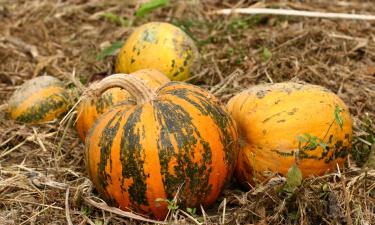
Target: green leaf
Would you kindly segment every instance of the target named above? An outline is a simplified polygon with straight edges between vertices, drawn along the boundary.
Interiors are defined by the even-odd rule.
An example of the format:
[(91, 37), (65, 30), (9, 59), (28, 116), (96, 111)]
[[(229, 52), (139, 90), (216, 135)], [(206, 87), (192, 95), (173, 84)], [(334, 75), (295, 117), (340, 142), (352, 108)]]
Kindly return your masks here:
[(93, 221), (96, 221), (94, 222), (95, 224), (96, 225), (103, 225), (103, 221), (97, 219)]
[(327, 150), (328, 144), (322, 141), (320, 141), (319, 144), (323, 149), (325, 153)]
[(91, 209), (91, 208), (85, 206), (81, 208), (81, 211), (84, 215), (89, 216), (90, 215), (92, 210)]
[(122, 47), (123, 43), (122, 41), (118, 41), (113, 43), (112, 44), (112, 45), (104, 49), (98, 54), (96, 58), (97, 60), (101, 60), (108, 56), (109, 56), (113, 55), (116, 51)]
[(176, 210), (180, 207), (177, 205), (173, 204), (169, 204), (168, 207), (169, 210)]
[(142, 17), (147, 14), (156, 9), (167, 5), (168, 3), (169, 5), (169, 0), (151, 0), (146, 3), (142, 4), (136, 12), (135, 15), (138, 17)]
[(272, 56), (272, 54), (268, 48), (264, 47), (262, 53), (262, 57), (264, 61), (268, 61)]
[(307, 140), (305, 137), (301, 136), (297, 136), (296, 138), (300, 143), (304, 143), (308, 141)]
[(310, 136), (310, 139), (308, 141), (307, 149), (312, 150), (314, 150), (319, 144), (317, 141), (318, 138), (315, 136)]
[(342, 108), (341, 110), (340, 106), (336, 105), (335, 111), (334, 114), (336, 123), (340, 126), (341, 129), (343, 129), (343, 120), (340, 114), (342, 112)]
[(322, 191), (324, 192), (328, 192), (329, 191), (329, 187), (327, 183), (324, 183), (322, 186)]
[(187, 208), (186, 210), (189, 214), (194, 215), (196, 212), (196, 208)]
[(288, 192), (294, 192), (294, 190), (298, 188), (302, 183), (302, 174), (300, 170), (296, 164), (293, 164), (292, 167), (289, 168), (287, 175), (287, 180), (285, 185), (284, 190)]
[(290, 213), (288, 215), (289, 218), (294, 221), (298, 220), (300, 217), (300, 213), (299, 212), (301, 211), (297, 210), (299, 211), (293, 211)]

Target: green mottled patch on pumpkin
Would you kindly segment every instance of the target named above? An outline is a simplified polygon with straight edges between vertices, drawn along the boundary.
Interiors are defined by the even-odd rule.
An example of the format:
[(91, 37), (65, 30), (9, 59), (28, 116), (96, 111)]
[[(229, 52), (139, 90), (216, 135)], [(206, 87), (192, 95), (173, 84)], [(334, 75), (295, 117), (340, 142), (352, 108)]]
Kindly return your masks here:
[(99, 98), (95, 100), (91, 100), (94, 101), (96, 109), (99, 114), (101, 114), (109, 107), (113, 105), (113, 97), (111, 93), (105, 93)]
[[(218, 103), (214, 103), (210, 100), (202, 93), (193, 89), (183, 88), (178, 89), (170, 90), (166, 93), (179, 97), (197, 108), (203, 115), (208, 116), (214, 120), (220, 130), (220, 139), (224, 146), (225, 154), (225, 161), (227, 165), (232, 165), (235, 160), (237, 156), (236, 151), (237, 148), (236, 143), (233, 139), (232, 130), (231, 130), (234, 126), (232, 119), (228, 115)], [(191, 85), (186, 84), (188, 88)], [(175, 82), (171, 82), (172, 85)]]
[(100, 184), (104, 191), (109, 182), (111, 182), (111, 178), (109, 174), (108, 175), (106, 171), (106, 167), (110, 162), (110, 170), (112, 170), (112, 164), (110, 160), (111, 150), (113, 142), (113, 140), (117, 133), (121, 122), (121, 118), (123, 114), (119, 110), (108, 122), (102, 132), (99, 143), (100, 149), (100, 162), (98, 166), (98, 180)]
[(294, 157), (294, 151), (288, 152), (284, 152), (277, 150), (271, 150), (271, 152), (273, 152), (283, 157)]
[[(212, 156), (210, 144), (202, 139), (198, 130), (194, 124), (189, 113), (179, 105), (169, 101), (164, 100), (162, 101), (154, 101), (153, 104), (155, 111), (155, 117), (161, 126), (158, 147), (161, 166), (161, 171), (166, 192), (168, 198), (173, 198), (180, 186), (183, 184), (180, 197), (182, 204), (191, 204), (190, 200), (199, 200), (203, 199), (210, 193), (212, 188), (209, 183), (209, 179), (212, 169)], [(204, 148), (203, 159), (199, 162), (193, 162), (195, 155), (195, 148), (200, 143)], [(174, 174), (169, 173), (168, 166), (173, 157), (177, 160), (177, 164), (174, 168)], [(177, 150), (172, 144), (172, 138), (177, 143)]]
[[(56, 93), (36, 103), (31, 107), (24, 111), (26, 112), (22, 114), (15, 119), (18, 121), (28, 123), (42, 121), (47, 115), (59, 110), (64, 107), (68, 108), (69, 101), (68, 100), (69, 98), (67, 93)], [(65, 112), (61, 112), (55, 115), (58, 117)]]
[(142, 108), (138, 107), (135, 111), (130, 113), (125, 124), (123, 128), (123, 135), (121, 140), (120, 149), (120, 159), (122, 163), (122, 184), (124, 184), (126, 179), (132, 179), (133, 183), (127, 188), (122, 186), (121, 188), (129, 193), (130, 199), (134, 207), (138, 207), (142, 205), (149, 205), (146, 194), (147, 188), (146, 180), (148, 175), (144, 171), (144, 161), (145, 157), (143, 147), (141, 143), (141, 130), (137, 129), (137, 124), (140, 122), (142, 113)]
[(157, 40), (156, 39), (157, 32), (155, 28), (153, 29), (146, 29), (142, 34), (142, 40), (146, 42), (155, 43), (156, 43)]

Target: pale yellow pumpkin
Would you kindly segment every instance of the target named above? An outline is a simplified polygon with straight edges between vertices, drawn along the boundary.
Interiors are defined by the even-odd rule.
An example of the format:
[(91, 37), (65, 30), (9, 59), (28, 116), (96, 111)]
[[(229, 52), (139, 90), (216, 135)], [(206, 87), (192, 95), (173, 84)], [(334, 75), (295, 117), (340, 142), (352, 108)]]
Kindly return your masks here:
[[(351, 147), (352, 133), (352, 120), (347, 106), (337, 95), (322, 87), (314, 85), (294, 83), (280, 83), (255, 86), (236, 95), (228, 102), (227, 107), (232, 116), (237, 123), (242, 139), (242, 148), (239, 155), (236, 172), (240, 180), (244, 182), (254, 183), (254, 179), (261, 180), (278, 173), (284, 176), (293, 164), (297, 163), (304, 177), (311, 175), (320, 175), (336, 169), (336, 165), (342, 166)], [(336, 120), (335, 114), (343, 121), (342, 129)], [(312, 139), (316, 139), (317, 146), (313, 146)], [(322, 148), (327, 143), (327, 149)]]
[(172, 80), (180, 81), (188, 79), (191, 75), (193, 70), (197, 70), (199, 53), (195, 44), (191, 38), (179, 28), (169, 23), (156, 22), (152, 22), (143, 25), (135, 29), (126, 41), (118, 55), (115, 69), (117, 73), (131, 73), (141, 69), (152, 68), (157, 69), (167, 75)]

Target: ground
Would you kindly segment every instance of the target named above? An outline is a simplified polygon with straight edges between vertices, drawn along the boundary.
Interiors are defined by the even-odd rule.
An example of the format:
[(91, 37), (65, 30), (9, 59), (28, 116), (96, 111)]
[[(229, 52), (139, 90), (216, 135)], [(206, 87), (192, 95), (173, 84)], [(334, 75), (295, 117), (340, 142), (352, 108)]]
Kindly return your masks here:
[(67, 224), (70, 217), (72, 224), (140, 224), (145, 222), (96, 208), (91, 200), (99, 201), (84, 169), (83, 146), (74, 128), (58, 121), (41, 125), (27, 125), (11, 121), (5, 107), (7, 100), (18, 85), (35, 76), (49, 74), (62, 79), (72, 91), (77, 84), (71, 80), (79, 80), (85, 85), (91, 81), (99, 79), (113, 72), (113, 56), (98, 57), (103, 50), (117, 41), (123, 41), (135, 27), (149, 21), (165, 21), (174, 23), (186, 31), (196, 42), (202, 55), (200, 68), (191, 81), (209, 90), (225, 102), (238, 91), (257, 84), (295, 80), (321, 85), (338, 94), (349, 107), (354, 121), (354, 132), (353, 153), (343, 171), (321, 177), (306, 179), (301, 187), (292, 195), (286, 195), (279, 191), (280, 183), (263, 184), (249, 191), (237, 188), (235, 183), (225, 191), (217, 203), (202, 214), (200, 209), (191, 217), (178, 210), (169, 219), (170, 223), (181, 224), (192, 224), (202, 221), (209, 224), (375, 224), (375, 169), (369, 163), (364, 164), (375, 141), (374, 126), (371, 121), (375, 121), (375, 21), (366, 21), (278, 16), (216, 15), (210, 13), (217, 9), (251, 6), (368, 14), (375, 14), (375, 5), (370, 1), (326, 1), (322, 0), (290, 1), (184, 1), (172, 1), (166, 6), (141, 17), (133, 15), (142, 1), (32, 0), (28, 1), (10, 0), (0, 1), (0, 224)]

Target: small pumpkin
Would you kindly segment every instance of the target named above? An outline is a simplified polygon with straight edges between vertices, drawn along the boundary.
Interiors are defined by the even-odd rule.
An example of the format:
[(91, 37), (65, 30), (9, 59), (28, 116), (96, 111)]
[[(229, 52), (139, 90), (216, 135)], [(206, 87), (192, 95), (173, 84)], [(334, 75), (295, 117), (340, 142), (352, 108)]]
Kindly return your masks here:
[(199, 54), (194, 42), (190, 37), (179, 28), (171, 24), (162, 22), (152, 22), (143, 25), (135, 29), (124, 44), (117, 57), (115, 69), (117, 73), (131, 73), (140, 69), (151, 68), (157, 69), (167, 75), (171, 80), (180, 81), (188, 79), (191, 75), (193, 69), (197, 69), (197, 65)]
[(243, 143), (240, 151), (236, 169), (236, 174), (240, 181), (252, 183), (256, 180), (261, 181), (274, 174), (278, 173), (285, 176), (292, 165), (297, 163), (304, 177), (312, 175), (321, 175), (328, 171), (336, 170), (336, 165), (342, 166), (351, 147), (352, 133), (352, 123), (350, 114), (346, 105), (337, 95), (322, 87), (314, 85), (287, 82), (281, 83), (255, 86), (238, 94), (231, 98), (227, 105), (228, 110), (238, 125), (240, 135)]
[(11, 118), (17, 121), (27, 123), (41, 123), (51, 121), (59, 117), (69, 109), (69, 95), (62, 82), (58, 78), (46, 75), (44, 76), (40, 76), (27, 81), (18, 88), (12, 95), (9, 100), (8, 105)]
[(135, 76), (113, 75), (102, 80), (93, 92), (98, 93), (115, 86), (125, 88), (137, 99), (137, 103), (130, 101), (119, 104), (101, 116), (90, 130), (86, 140), (86, 163), (89, 176), (97, 189), (108, 201), (124, 210), (130, 210), (147, 215), (152, 214), (159, 219), (164, 219), (168, 211), (168, 205), (159, 199), (173, 199), (177, 193), (179, 205), (189, 207), (208, 206), (214, 202), (223, 188), (225, 183), (231, 177), (237, 155), (237, 134), (234, 122), (215, 97), (208, 92), (198, 87), (188, 84), (177, 82), (171, 82), (154, 91)]
[[(77, 113), (77, 117), (76, 128), (81, 139), (81, 140), (85, 140), (88, 131), (92, 126), (100, 115), (107, 111), (114, 105), (127, 100), (132, 99), (132, 97), (127, 90), (119, 88), (111, 88), (104, 92), (101, 96), (97, 97), (86, 98), (81, 101), (78, 107)], [(156, 89), (170, 81), (165, 75), (158, 71), (154, 69), (146, 69), (140, 70), (131, 74), (137, 77), (144, 81), (150, 88)]]

